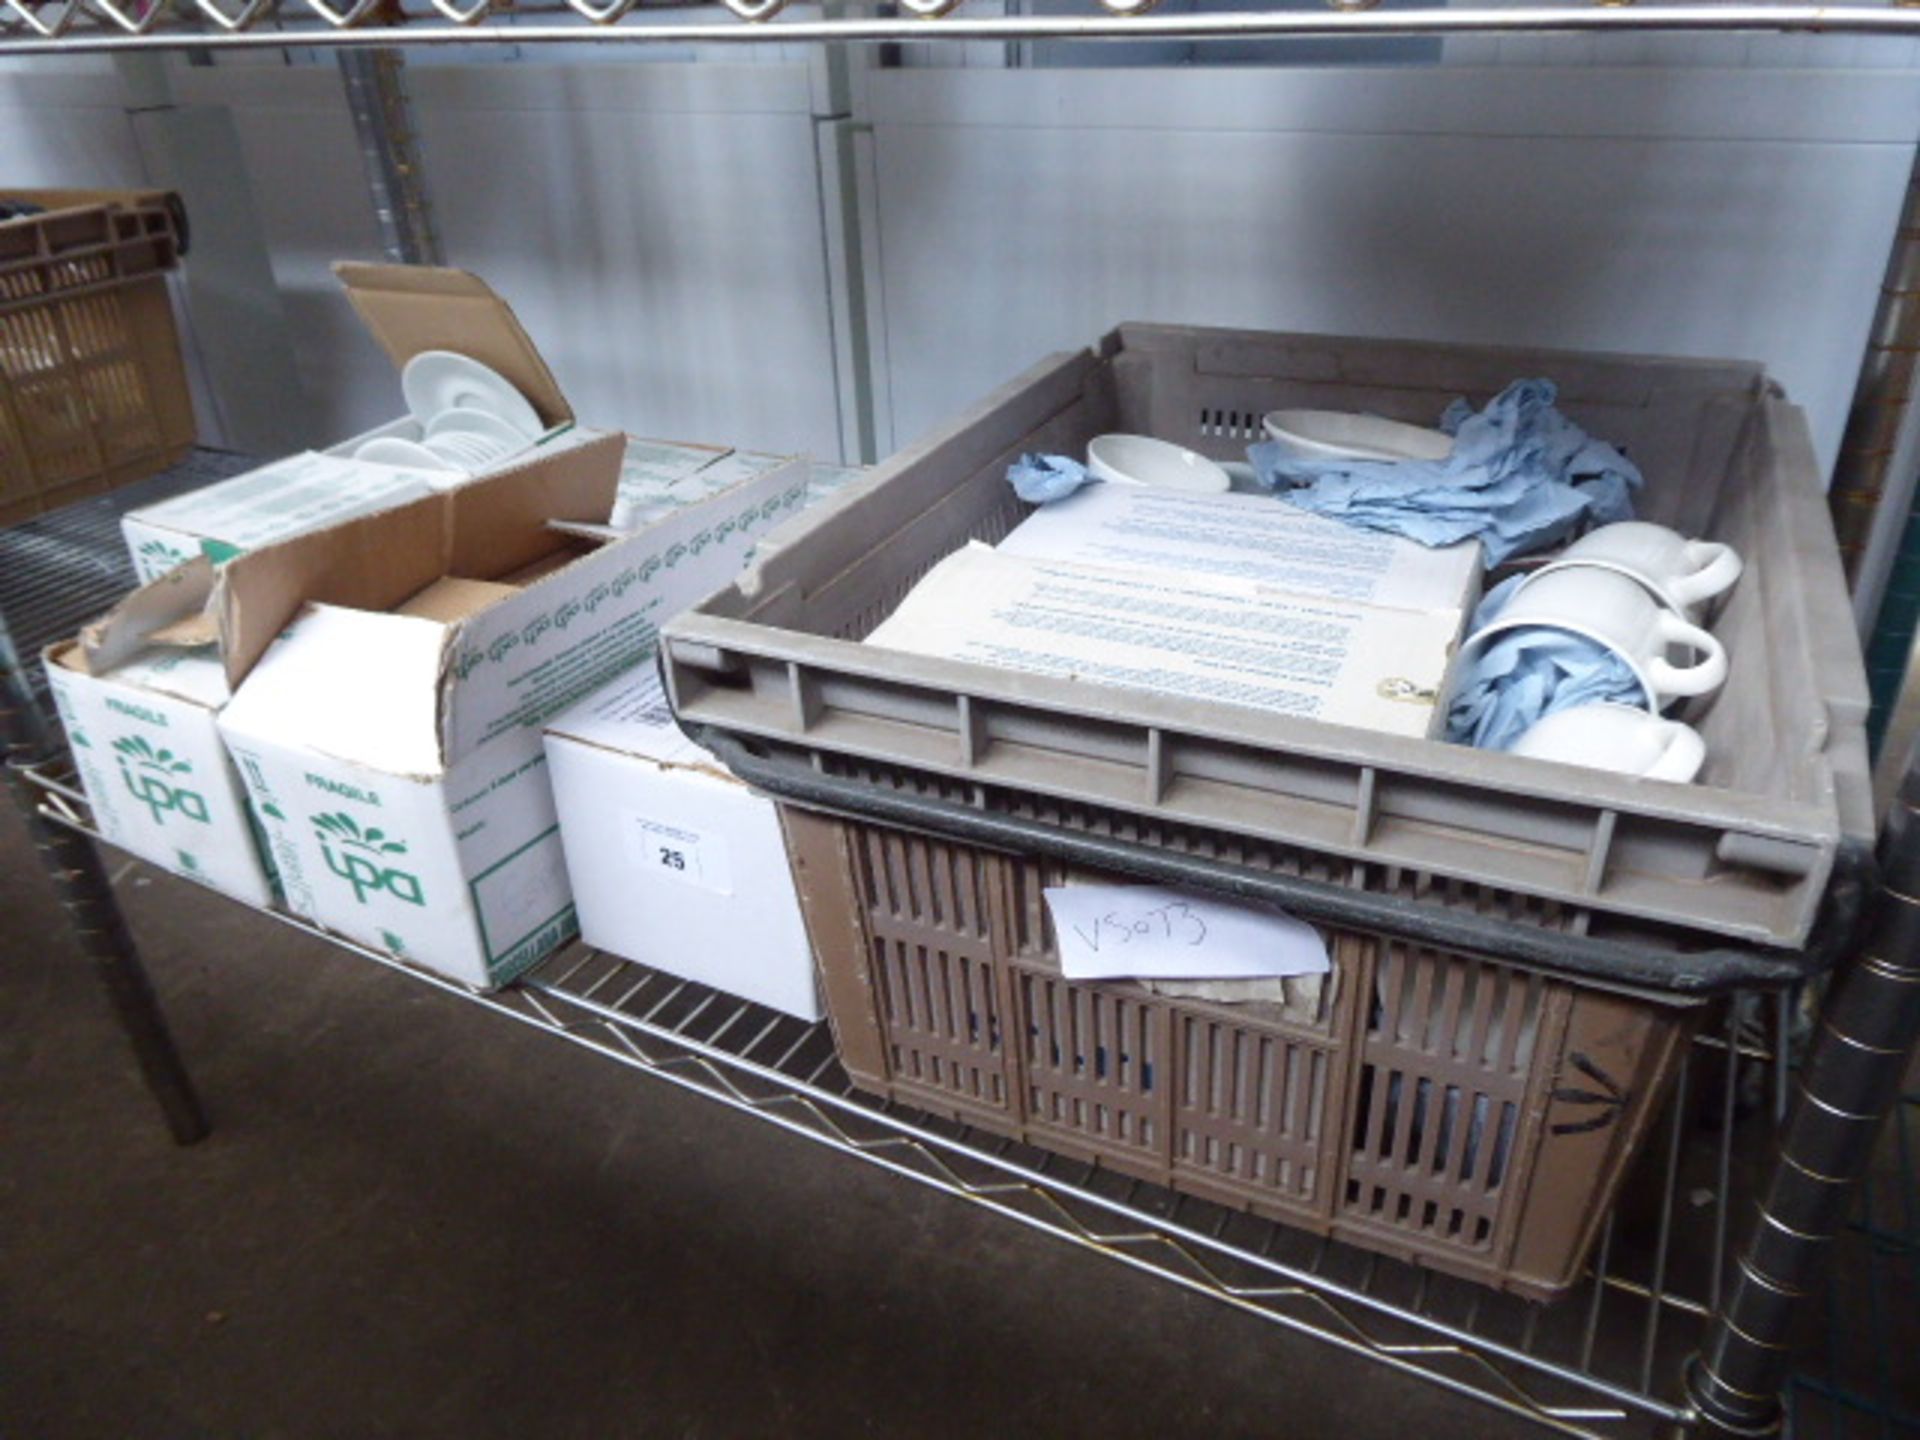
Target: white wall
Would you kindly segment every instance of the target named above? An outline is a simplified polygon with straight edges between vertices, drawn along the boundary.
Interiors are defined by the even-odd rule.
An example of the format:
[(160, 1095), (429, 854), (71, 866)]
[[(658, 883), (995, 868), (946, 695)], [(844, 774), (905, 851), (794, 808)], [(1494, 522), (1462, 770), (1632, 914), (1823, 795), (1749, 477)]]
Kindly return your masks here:
[(297, 403), (312, 407), (306, 417), (291, 417), (295, 432), (308, 444), (325, 444), (391, 418), (402, 409), (392, 367), (355, 318), (329, 268), (333, 259), (380, 259), (380, 242), (337, 69), (329, 66), (173, 67), (172, 80), (176, 102), (184, 106), (226, 106), (231, 112), (257, 219), (280, 293), (304, 394)]
[[(1823, 459), (1835, 450), (1920, 121), (1920, 89), (1906, 70), (1770, 71), (1757, 41), (1730, 68), (1593, 66), (1594, 47), (1471, 66), (873, 71), (861, 77), (862, 208), (868, 333), (853, 336), (831, 293), (818, 144), (819, 77), (793, 55), (750, 64), (431, 63), (409, 70), (446, 257), (488, 276), (516, 308), (585, 419), (655, 433), (839, 455), (854, 349), (871, 346), (882, 450), (904, 441), (1049, 351), (1083, 344), (1121, 318), (1141, 318), (1764, 359), (1811, 412)], [(170, 68), (180, 104), (228, 106), (289, 319), (315, 438), (341, 435), (389, 415), (398, 403), (393, 373), (339, 296), (328, 262), (380, 252), (335, 66), (260, 56), (245, 64)], [(124, 183), (144, 178), (114, 72), (96, 61), (59, 70), (0, 68), (0, 125), (9, 136), (9, 179)]]
[(511, 299), (583, 419), (597, 423), (613, 417), (635, 432), (839, 457), (840, 445), (809, 72), (805, 66), (697, 64), (416, 70), (411, 87), (424, 138), (425, 166), (448, 261), (481, 272)]
[(876, 73), (869, 86), (875, 162), (870, 203), (878, 236), (892, 440), (897, 445), (1052, 350), (1082, 345), (1123, 318), (1763, 360), (1809, 410), (1824, 463), (1836, 450), (1920, 126), (1920, 91), (1909, 74), (1446, 66), (1419, 70), (920, 71)]
[(104, 60), (61, 57), (54, 61), (0, 63), (0, 166), (4, 183), (22, 188), (78, 188), (136, 186), (145, 183), (145, 172), (121, 88), (110, 64)]
[[(840, 456), (824, 251), (807, 67), (799, 65), (559, 65), (534, 62), (478, 66), (422, 65), (408, 71), (429, 194), (447, 263), (481, 273), (515, 308), (583, 422), (656, 435)], [(335, 258), (380, 258), (380, 242), (338, 76), (331, 65), (219, 67), (175, 72), (179, 99), (232, 106), (276, 272), (297, 330), (300, 367), (333, 437), (391, 418), (400, 406), (393, 372), (345, 304), (328, 267)]]

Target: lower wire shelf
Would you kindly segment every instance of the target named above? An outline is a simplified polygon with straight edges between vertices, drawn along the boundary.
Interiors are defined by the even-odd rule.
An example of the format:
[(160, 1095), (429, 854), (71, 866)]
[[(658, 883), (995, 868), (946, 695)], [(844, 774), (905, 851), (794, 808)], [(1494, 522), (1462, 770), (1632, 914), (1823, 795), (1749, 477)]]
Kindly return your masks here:
[[(1719, 1026), (1702, 1027), (1663, 1123), (1606, 1226), (1588, 1275), (1567, 1297), (1544, 1307), (882, 1101), (854, 1089), (838, 1062), (828, 1025), (806, 1022), (577, 944), (555, 954), (509, 988), (480, 994), (275, 910), (268, 916), (447, 992), (815, 1141), (1221, 1302), (1284, 1330), (1311, 1336), (1565, 1435), (1643, 1436), (1692, 1419), (1678, 1383), (1681, 1369), (1717, 1299), (1785, 1098), (1791, 1004), (1785, 996), (1737, 996)], [(1794, 1414), (1822, 1422), (1804, 1433), (1887, 1434), (1908, 1422), (1887, 1397), (1827, 1372), (1796, 1388)], [(47, 818), (93, 835), (85, 798), (58, 767), (28, 767)], [(1902, 1264), (1913, 1265), (1911, 1196), (1903, 1233), (1882, 1225), (1861, 1230), (1868, 1284), (1890, 1236), (1904, 1246)], [(1902, 1161), (1909, 1122), (1920, 1122), (1920, 1106), (1906, 1105), (1899, 1118)], [(1891, 1304), (1905, 1305), (1914, 1291), (1896, 1280)], [(1829, 1350), (1843, 1351), (1828, 1314)]]

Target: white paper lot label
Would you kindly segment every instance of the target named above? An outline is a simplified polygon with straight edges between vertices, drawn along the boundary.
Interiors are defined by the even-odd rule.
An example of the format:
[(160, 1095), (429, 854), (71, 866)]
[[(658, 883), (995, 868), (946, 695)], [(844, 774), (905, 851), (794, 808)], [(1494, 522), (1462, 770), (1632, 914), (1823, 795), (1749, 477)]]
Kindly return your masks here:
[(622, 831), (629, 859), (648, 873), (722, 895), (733, 894), (730, 857), (725, 839), (720, 834), (702, 832), (634, 811)]
[(1208, 979), (1283, 977), (1326, 973), (1331, 966), (1324, 942), (1313, 927), (1281, 912), (1232, 902), (1197, 892), (1150, 886), (1087, 884), (1045, 888), (1044, 896), (1054, 923), (1062, 973), (1069, 979), (1135, 978)]

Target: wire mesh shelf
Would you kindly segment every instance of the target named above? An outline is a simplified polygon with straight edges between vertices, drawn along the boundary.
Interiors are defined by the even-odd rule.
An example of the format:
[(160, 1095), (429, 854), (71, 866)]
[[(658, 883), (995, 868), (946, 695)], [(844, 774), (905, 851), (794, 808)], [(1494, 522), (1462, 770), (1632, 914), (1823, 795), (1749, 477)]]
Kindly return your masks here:
[[(1645, 1436), (1691, 1420), (1679, 1374), (1725, 1284), (1728, 1251), (1745, 1221), (1784, 1098), (1796, 1008), (1786, 996), (1737, 996), (1695, 1042), (1662, 1126), (1607, 1224), (1588, 1275), (1564, 1300), (1543, 1307), (872, 1098), (854, 1089), (837, 1061), (830, 1029), (574, 944), (505, 990), (480, 994), (276, 911), (269, 916), (441, 989), (825, 1145), (1226, 1304), (1282, 1330), (1311, 1336), (1564, 1435)], [(1895, 1357), (1912, 1351), (1920, 1316), (1912, 1313), (1920, 1229), (1912, 1156), (1920, 1144), (1920, 1096), (1890, 1126), (1884, 1170), (1863, 1192), (1861, 1218), (1843, 1243), (1832, 1303), (1815, 1321), (1814, 1368), (1798, 1379), (1792, 1401), (1799, 1434), (1844, 1436), (1891, 1435), (1917, 1423)], [(92, 834), (84, 795), (57, 765), (28, 769), (49, 819)]]
[(1319, 8), (1151, 13), (1156, 0), (1085, 0), (1084, 8), (1065, 14), (968, 15), (959, 0), (908, 0), (863, 6), (835, 6), (827, 17), (777, 18), (788, 0), (726, 0), (719, 18), (661, 19), (677, 6), (636, 0), (466, 0), (148, 0), (0, 0), (0, 54), (169, 49), (278, 48), (605, 41), (647, 44), (739, 44), (831, 41), (865, 43), (1066, 39), (1192, 41), (1295, 37), (1638, 32), (1801, 32), (1828, 35), (1920, 35), (1920, 11), (1898, 4), (1733, 3), (1434, 5), (1376, 9), (1377, 0)]
[[(1792, 1044), (1806, 1023), (1792, 995), (1735, 995), (1699, 1030), (1669, 1109), (1607, 1225), (1587, 1276), (1565, 1299), (1543, 1307), (877, 1100), (854, 1089), (836, 1059), (830, 1030), (577, 945), (550, 958), (510, 989), (481, 995), (273, 910), (262, 913), (433, 986), (815, 1141), (1226, 1304), (1281, 1331), (1308, 1335), (1565, 1435), (1644, 1436), (1690, 1420), (1680, 1370), (1728, 1282), (1728, 1255), (1753, 1214), (1750, 1196), (1768, 1171), (1775, 1123), (1787, 1104)], [(1920, 1377), (1903, 1361), (1920, 1347), (1920, 1191), (1920, 1094), (1899, 1107), (1836, 1255), (1826, 1306), (1803, 1306), (1805, 1364), (1790, 1393), (1793, 1434), (1844, 1439), (1920, 1434)], [(241, 456), (201, 455), (195, 465), (0, 533), (0, 637), (27, 658), (121, 594), (132, 581), (118, 533), (120, 511), (245, 465)], [(93, 836), (90, 811), (63, 753), (17, 768), (47, 820)]]

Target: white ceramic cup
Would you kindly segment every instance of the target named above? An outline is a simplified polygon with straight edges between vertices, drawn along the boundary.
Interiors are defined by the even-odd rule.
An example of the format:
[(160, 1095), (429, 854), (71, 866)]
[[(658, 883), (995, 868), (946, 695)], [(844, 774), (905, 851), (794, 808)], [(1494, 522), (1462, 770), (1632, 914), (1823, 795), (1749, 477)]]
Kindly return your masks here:
[(1454, 439), (1443, 432), (1365, 414), (1321, 410), (1291, 409), (1268, 412), (1263, 418), (1263, 428), (1269, 439), (1281, 444), (1293, 458), (1311, 460), (1347, 458), (1386, 461), (1439, 461), (1451, 454)]
[[(1631, 668), (1646, 694), (1647, 708), (1656, 715), (1671, 699), (1709, 694), (1723, 683), (1729, 670), (1726, 651), (1718, 639), (1665, 606), (1639, 582), (1605, 568), (1577, 566), (1535, 576), (1518, 588), (1496, 619), (1469, 638), (1462, 651), (1476, 651), (1498, 634), (1526, 627), (1544, 627), (1583, 636), (1617, 655)], [(1675, 646), (1688, 647), (1694, 655), (1690, 664), (1676, 665), (1668, 657)]]
[(1584, 566), (1608, 569), (1638, 581), (1676, 611), (1693, 618), (1711, 601), (1728, 591), (1740, 578), (1744, 565), (1732, 547), (1715, 541), (1691, 540), (1666, 527), (1646, 522), (1628, 521), (1601, 526), (1580, 538), (1536, 573), (1534, 579), (1565, 568)]
[(1509, 753), (1647, 778), (1687, 783), (1696, 778), (1706, 759), (1706, 744), (1694, 727), (1626, 705), (1602, 702), (1572, 707), (1546, 715), (1515, 740)]
[(1231, 487), (1231, 475), (1219, 464), (1176, 444), (1146, 436), (1116, 433), (1097, 436), (1088, 445), (1088, 472), (1095, 478), (1103, 481), (1201, 493), (1226, 493)]

